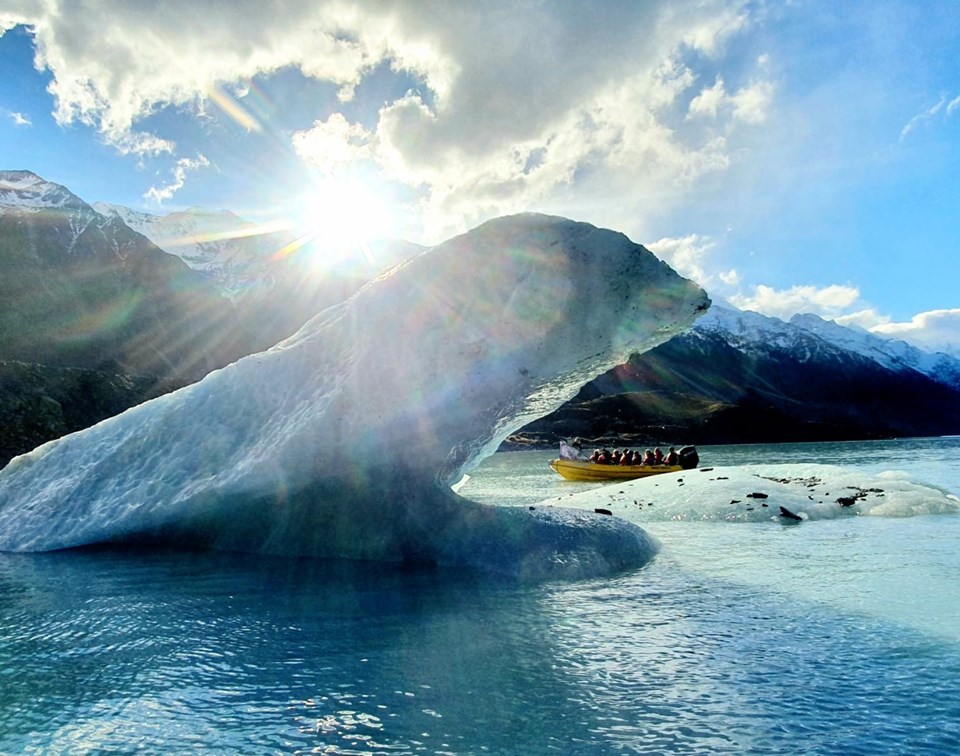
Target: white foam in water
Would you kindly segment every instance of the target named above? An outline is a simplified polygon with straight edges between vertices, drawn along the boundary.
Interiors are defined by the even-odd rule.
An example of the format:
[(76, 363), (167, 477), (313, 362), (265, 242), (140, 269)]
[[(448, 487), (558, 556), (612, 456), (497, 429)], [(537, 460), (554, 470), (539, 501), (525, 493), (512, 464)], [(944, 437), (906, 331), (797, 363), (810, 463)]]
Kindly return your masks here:
[(508, 434), (566, 401), (590, 378), (686, 328), (707, 305), (705, 293), (622, 235), (560, 218), (530, 215), (500, 219), (431, 249), (368, 285), (346, 303), (321, 313), (284, 343), (209, 375), (204, 380), (14, 459), (0, 474), (0, 550), (43, 551), (103, 542), (147, 540), (267, 553), (462, 565), (531, 578), (577, 577), (603, 574), (648, 562), (657, 548), (641, 529), (618, 519), (576, 510), (498, 508), (466, 501), (452, 492), (449, 486), (494, 450)]
[[(950, 492), (932, 485), (912, 480), (906, 473), (894, 471), (875, 473), (845, 466), (814, 464), (778, 464), (703, 468), (613, 484), (583, 492), (546, 500), (543, 505), (560, 505), (585, 509), (604, 508), (634, 522), (657, 521), (686, 521), (779, 522), (784, 524), (858, 516), (898, 517), (959, 512), (960, 500)], [(780, 514), (781, 506), (801, 520)]]

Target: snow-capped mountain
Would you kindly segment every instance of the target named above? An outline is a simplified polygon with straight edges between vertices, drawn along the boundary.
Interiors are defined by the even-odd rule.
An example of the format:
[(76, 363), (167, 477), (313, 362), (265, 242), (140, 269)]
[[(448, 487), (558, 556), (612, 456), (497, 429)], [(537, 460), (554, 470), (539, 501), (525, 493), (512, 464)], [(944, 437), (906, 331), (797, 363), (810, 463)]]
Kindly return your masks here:
[(812, 314), (799, 314), (791, 317), (790, 324), (818, 336), (836, 346), (865, 356), (893, 370), (912, 369), (960, 390), (960, 360), (943, 352), (927, 352), (911, 345), (902, 340), (885, 338), (856, 327), (846, 327)]
[(525, 429), (526, 438), (546, 442), (561, 437), (605, 438), (608, 443), (721, 443), (817, 440), (951, 434), (960, 432), (960, 390), (940, 373), (928, 375), (911, 366), (865, 354), (793, 324), (752, 312), (716, 305), (683, 334), (588, 383), (573, 402)]
[(71, 207), (78, 208), (89, 206), (62, 186), (45, 180), (30, 171), (20, 170), (1, 170), (0, 175), (0, 214), (10, 214), (14, 212), (22, 212), (31, 213), (46, 209)]
[(113, 216), (103, 215), (66, 188), (27, 171), (0, 171), (0, 310), (0, 358), (67, 367), (102, 369), (168, 378), (194, 379), (238, 356), (237, 345), (223, 335), (224, 328), (234, 317), (228, 302), (198, 274)]
[[(105, 231), (110, 236), (110, 227), (116, 224), (115, 220), (100, 215), (88, 204), (61, 185), (43, 179), (32, 172), (22, 170), (0, 171), (0, 219), (10, 220), (54, 212), (64, 222), (55, 224), (54, 229), (67, 252), (72, 252), (80, 236), (89, 231)], [(128, 250), (122, 245), (115, 245), (112, 250), (122, 258)]]
[[(422, 248), (402, 241), (373, 244), (365, 268), (348, 267), (310, 275), (311, 248), (289, 256), (273, 254), (290, 238), (288, 233), (265, 234), (231, 213), (191, 210), (157, 216), (114, 205), (89, 205), (67, 189), (27, 171), (0, 172), (0, 359), (156, 376), (163, 380), (191, 380), (246, 353), (263, 350), (294, 332), (320, 310), (344, 300), (385, 267), (417, 254)], [(660, 437), (673, 428), (671, 439), (685, 442), (766, 441), (960, 433), (960, 364), (954, 359), (805, 315), (788, 322), (718, 304), (683, 334), (586, 385), (577, 400), (535, 425), (542, 439), (571, 435)]]
[(123, 206), (99, 202), (92, 206), (101, 213), (118, 218), (131, 228), (146, 237), (163, 250), (182, 259), (189, 267), (211, 278), (225, 296), (233, 299), (271, 288), (276, 284), (278, 271), (270, 263), (277, 253), (294, 240), (294, 234), (286, 231), (266, 231), (228, 211), (209, 211), (198, 208), (158, 215), (135, 211)]
[(794, 315), (788, 322), (749, 311), (742, 311), (730, 306), (715, 305), (694, 325), (694, 330), (705, 333), (722, 333), (731, 345), (744, 350), (775, 347), (793, 350), (797, 359), (802, 362), (822, 353), (828, 347), (859, 355), (895, 372), (904, 371), (917, 371), (936, 381), (960, 390), (960, 360), (944, 353), (931, 353), (896, 339), (885, 338), (856, 327), (845, 327), (811, 313)]

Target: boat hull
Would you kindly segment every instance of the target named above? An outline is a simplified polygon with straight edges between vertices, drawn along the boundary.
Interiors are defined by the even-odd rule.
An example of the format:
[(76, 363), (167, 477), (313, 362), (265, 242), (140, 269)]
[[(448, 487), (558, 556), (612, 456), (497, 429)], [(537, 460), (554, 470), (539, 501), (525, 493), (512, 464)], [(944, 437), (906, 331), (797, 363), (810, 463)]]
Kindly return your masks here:
[(598, 482), (636, 479), (666, 473), (679, 472), (685, 469), (678, 465), (631, 465), (627, 466), (603, 464), (598, 464), (586, 461), (563, 459), (555, 459), (550, 462), (550, 466), (560, 475), (567, 480)]

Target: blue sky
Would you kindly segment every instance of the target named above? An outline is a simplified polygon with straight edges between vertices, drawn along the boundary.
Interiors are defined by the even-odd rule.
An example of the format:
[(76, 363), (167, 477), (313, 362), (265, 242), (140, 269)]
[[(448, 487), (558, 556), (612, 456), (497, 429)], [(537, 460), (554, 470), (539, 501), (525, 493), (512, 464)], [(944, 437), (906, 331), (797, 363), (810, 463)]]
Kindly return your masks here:
[(104, 200), (159, 214), (191, 206), (228, 208), (255, 222), (282, 222), (330, 234), (331, 244), (353, 235), (394, 236), (431, 244), (498, 215), (530, 210), (558, 214), (622, 231), (704, 285), (713, 296), (781, 318), (806, 311), (960, 355), (960, 2), (924, 2), (573, 2), (262, 3), (48, 2), (0, 2), (0, 168), (27, 169), (66, 186), (87, 201)]

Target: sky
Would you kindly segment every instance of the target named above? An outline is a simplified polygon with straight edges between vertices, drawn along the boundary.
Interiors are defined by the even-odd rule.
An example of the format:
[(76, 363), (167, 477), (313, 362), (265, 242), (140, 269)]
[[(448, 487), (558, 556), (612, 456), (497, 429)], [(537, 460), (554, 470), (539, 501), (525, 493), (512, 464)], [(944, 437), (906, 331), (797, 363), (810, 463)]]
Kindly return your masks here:
[(397, 237), (431, 245), (500, 215), (531, 211), (555, 214), (623, 232), (705, 287), (714, 299), (785, 319), (802, 311), (960, 355), (960, 4), (951, 0), (904, 2), (885, 0), (699, 0), (582, 2), (578, 0), (366, 2), (291, 0), (197, 3), (186, 0), (0, 0), (0, 169), (25, 169), (65, 186), (88, 202), (105, 201), (160, 215), (194, 206), (232, 211), (269, 229), (285, 223), (337, 245), (365, 238)]

